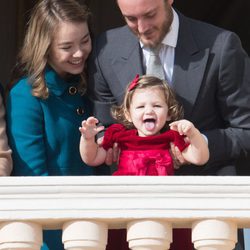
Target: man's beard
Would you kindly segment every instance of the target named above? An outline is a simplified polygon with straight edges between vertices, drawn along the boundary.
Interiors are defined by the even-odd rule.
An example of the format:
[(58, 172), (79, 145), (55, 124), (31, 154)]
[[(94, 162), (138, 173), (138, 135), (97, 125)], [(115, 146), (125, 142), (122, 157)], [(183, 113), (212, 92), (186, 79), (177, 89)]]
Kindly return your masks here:
[(173, 12), (171, 6), (167, 5), (166, 5), (165, 9), (166, 13), (165, 20), (160, 28), (157, 30), (159, 35), (157, 39), (158, 40), (151, 40), (147, 41), (141, 38), (140, 34), (136, 34), (141, 41), (145, 46), (150, 48), (154, 48), (160, 45), (162, 41), (166, 35), (169, 31), (173, 20)]
[(155, 43), (155, 47), (161, 44), (162, 41), (166, 35), (170, 30), (171, 25), (173, 20), (173, 11), (171, 7), (170, 6), (166, 6), (165, 11), (166, 9), (166, 16), (165, 21), (162, 26), (161, 28), (159, 37)]

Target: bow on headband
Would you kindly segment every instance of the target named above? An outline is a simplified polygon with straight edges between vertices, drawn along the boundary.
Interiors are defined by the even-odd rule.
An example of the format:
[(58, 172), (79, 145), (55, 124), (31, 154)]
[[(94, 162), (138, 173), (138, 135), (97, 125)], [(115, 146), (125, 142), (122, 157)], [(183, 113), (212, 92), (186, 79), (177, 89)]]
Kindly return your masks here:
[(129, 92), (135, 88), (139, 83), (139, 74), (137, 74), (130, 84), (128, 88), (128, 90)]

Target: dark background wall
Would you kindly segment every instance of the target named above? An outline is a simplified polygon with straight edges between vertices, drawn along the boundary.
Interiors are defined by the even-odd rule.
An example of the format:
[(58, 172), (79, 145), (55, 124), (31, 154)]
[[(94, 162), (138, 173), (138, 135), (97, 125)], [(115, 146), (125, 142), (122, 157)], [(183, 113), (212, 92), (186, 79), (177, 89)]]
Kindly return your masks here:
[[(174, 7), (186, 15), (193, 18), (208, 22), (235, 32), (240, 36), (244, 48), (250, 55), (250, 30), (249, 26), (250, 22), (250, 0), (175, 0)], [(22, 42), (26, 23), (28, 19), (30, 9), (38, 1), (34, 0), (9, 0), (7, 1), (0, 1), (0, 31), (1, 35), (0, 44), (1, 53), (0, 60), (0, 81), (5, 85), (8, 83), (12, 66), (13, 67), (18, 49)], [(124, 24), (123, 18), (121, 16), (115, 0), (78, 0), (81, 2), (85, 2), (90, 8), (93, 14), (93, 29), (95, 35), (107, 29), (119, 26)]]

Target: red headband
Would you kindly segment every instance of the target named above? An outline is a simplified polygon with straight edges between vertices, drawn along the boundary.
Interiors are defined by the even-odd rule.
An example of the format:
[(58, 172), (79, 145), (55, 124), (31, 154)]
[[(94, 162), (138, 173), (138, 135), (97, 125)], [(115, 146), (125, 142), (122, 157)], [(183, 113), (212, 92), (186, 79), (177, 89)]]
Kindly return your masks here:
[(139, 74), (137, 74), (130, 84), (128, 88), (128, 90), (129, 92), (135, 88), (139, 83)]

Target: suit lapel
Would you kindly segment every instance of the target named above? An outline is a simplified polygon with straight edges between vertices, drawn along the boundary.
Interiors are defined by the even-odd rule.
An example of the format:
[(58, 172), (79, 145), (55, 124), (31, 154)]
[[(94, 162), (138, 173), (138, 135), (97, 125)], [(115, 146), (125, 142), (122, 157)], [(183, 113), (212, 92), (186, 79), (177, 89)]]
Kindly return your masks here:
[(142, 61), (141, 49), (137, 38), (127, 29), (124, 35), (125, 39), (123, 40), (127, 42), (125, 42), (119, 46), (119, 51), (117, 51), (117, 57), (113, 58), (111, 63), (115, 73), (120, 82), (121, 86), (126, 86), (135, 76), (137, 74), (141, 75), (144, 73)]
[(205, 71), (209, 54), (209, 48), (199, 49), (195, 41), (189, 26), (189, 20), (179, 13), (178, 12), (180, 22), (178, 39), (177, 44), (175, 51), (175, 59), (172, 85), (184, 108), (185, 112), (185, 116), (188, 117), (191, 113), (199, 92), (201, 86)]

